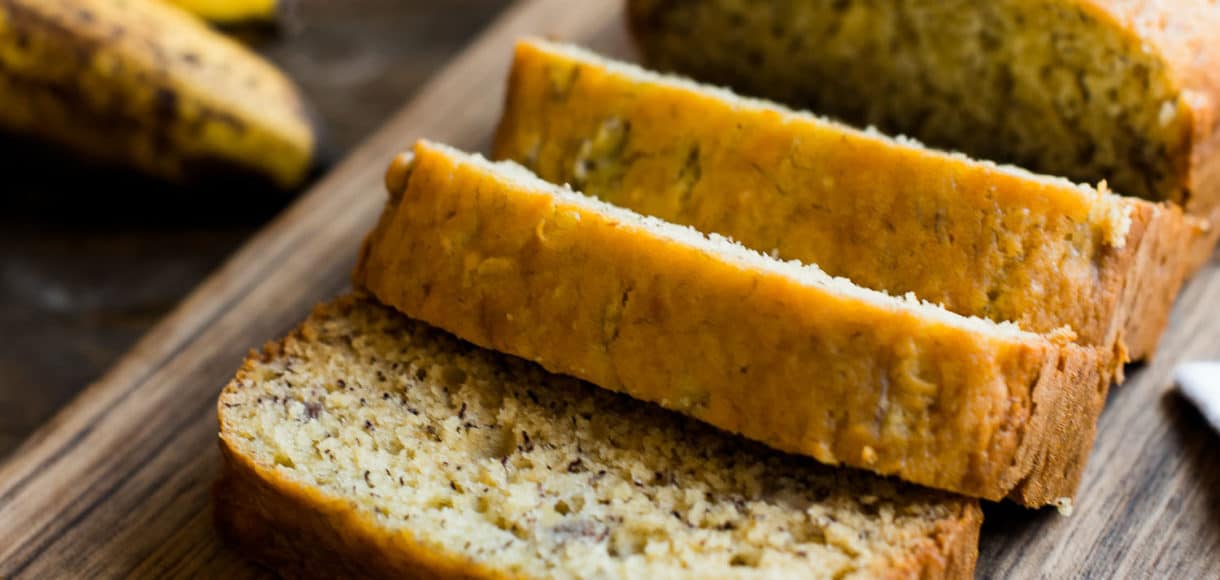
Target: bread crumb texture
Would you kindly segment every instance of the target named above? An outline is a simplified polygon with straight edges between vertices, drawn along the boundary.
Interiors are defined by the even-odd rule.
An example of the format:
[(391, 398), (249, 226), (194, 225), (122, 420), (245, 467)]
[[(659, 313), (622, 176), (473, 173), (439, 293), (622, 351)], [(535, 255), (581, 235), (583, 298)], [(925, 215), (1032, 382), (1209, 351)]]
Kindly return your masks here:
[(928, 486), (995, 500), (1025, 489), (1018, 501), (1034, 506), (1074, 494), (1109, 380), (1107, 354), (979, 318), (964, 317), (910, 297), (894, 297), (832, 277), (813, 266), (775, 260), (721, 238), (634, 213), (544, 182), (513, 163), (495, 163), (433, 143), (419, 142), (405, 192), (391, 199), (366, 243), (353, 280), (385, 304), (481, 346), (539, 362), (545, 368), (662, 405), (785, 451), (807, 454), (827, 464), (847, 464)]
[[(253, 471), (279, 489), (311, 488), (301, 512), (336, 505), (356, 520), (350, 535), (400, 539), (412, 548), (402, 553), (364, 549), (362, 562), (345, 562), (356, 551), (306, 543), (312, 531), (270, 526), (258, 545), (244, 546), (267, 559), (293, 561), (310, 576), (322, 570), (387, 574), (413, 569), (396, 561), (456, 561), (466, 574), (548, 578), (769, 577), (773, 578), (970, 577), (980, 517), (975, 501), (784, 455), (680, 416), (571, 379), (549, 375), (530, 363), (477, 348), (359, 296), (322, 307), (292, 336), (251, 358), (222, 394), (219, 405), (223, 446), (234, 465), (253, 463)], [(220, 518), (232, 529), (274, 500), (236, 493), (226, 495), (221, 484)]]

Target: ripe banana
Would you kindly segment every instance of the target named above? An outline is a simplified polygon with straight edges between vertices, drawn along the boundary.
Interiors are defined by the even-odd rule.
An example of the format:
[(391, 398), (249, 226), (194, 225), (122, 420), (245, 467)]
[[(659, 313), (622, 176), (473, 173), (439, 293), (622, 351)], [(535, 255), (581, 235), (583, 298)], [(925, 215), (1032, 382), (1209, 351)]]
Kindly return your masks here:
[(277, 0), (167, 0), (211, 22), (222, 25), (255, 22), (273, 22), (278, 18), (281, 2)]
[(259, 176), (287, 190), (302, 184), (313, 164), (318, 138), (305, 104), (294, 85), (273, 66), (234, 41), (215, 32), (195, 16), (159, 0), (0, 0), (0, 128), (59, 144), (100, 162), (125, 164), (174, 181), (193, 182), (236, 174)]

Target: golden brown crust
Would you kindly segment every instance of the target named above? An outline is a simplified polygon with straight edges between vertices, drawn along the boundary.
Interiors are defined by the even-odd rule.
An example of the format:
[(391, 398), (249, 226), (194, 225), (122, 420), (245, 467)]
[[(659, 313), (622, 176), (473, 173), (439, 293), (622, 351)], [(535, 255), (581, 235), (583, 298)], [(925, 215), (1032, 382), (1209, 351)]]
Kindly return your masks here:
[(390, 535), (376, 529), (374, 524), (361, 516), (342, 500), (326, 497), (316, 490), (297, 484), (255, 464), (249, 458), (236, 453), (222, 437), (220, 444), (225, 463), (224, 477), (215, 488), (215, 516), (218, 527), (233, 544), (253, 559), (270, 567), (282, 576), (291, 578), (390, 577), (428, 578), (504, 578), (472, 563), (464, 563), (451, 555), (433, 552), (403, 536)]
[[(248, 556), (288, 578), (366, 577), (371, 578), (508, 578), (502, 571), (464, 559), (461, 555), (417, 541), (404, 531), (391, 531), (358, 510), (354, 503), (292, 480), (240, 451), (241, 445), (229, 439), (239, 431), (228, 424), (227, 405), (235, 404), (241, 390), (254, 387), (255, 368), (295, 350), (293, 342), (314, 340), (319, 332), (314, 321), (340, 316), (366, 298), (359, 294), (351, 294), (315, 308), (310, 318), (283, 340), (268, 342), (261, 351), (251, 351), (233, 380), (226, 386), (217, 402), (220, 422), (220, 446), (223, 462), (222, 478), (214, 487), (216, 525), (233, 546)], [(929, 536), (918, 539), (914, 550), (896, 560), (884, 561), (870, 573), (879, 578), (963, 579), (972, 577), (982, 516), (977, 502), (955, 499), (947, 503), (953, 514), (938, 521)]]
[(893, 580), (918, 579), (923, 580), (946, 579), (959, 579), (964, 580), (973, 578), (978, 554), (978, 542), (983, 516), (981, 508), (976, 504), (965, 505), (953, 519), (939, 522), (935, 531), (917, 551), (901, 559), (887, 562), (884, 566), (868, 571), (868, 576)]
[(387, 192), (391, 196), (395, 196), (405, 187), (413, 160), (413, 155), (407, 150), (396, 155), (391, 162), (384, 176), (384, 182)]
[[(1070, 503), (1081, 478), (1095, 438), (1096, 418), (1100, 416), (1111, 381), (1109, 376), (1099, 373), (1091, 362), (1070, 354), (1070, 350), (1079, 347), (1071, 346), (1062, 351), (1055, 372), (1044, 367), (1044, 379), (1034, 386), (1032, 417), (1024, 427), (1030, 438), (1023, 448), (1024, 456), (1018, 461), (1029, 466), (1024, 478), (1008, 493), (1010, 499), (1027, 506)], [(1081, 417), (1091, 417), (1090, 421), (1082, 421)]]
[(935, 578), (955, 578), (966, 579), (973, 578), (978, 554), (978, 541), (983, 517), (981, 508), (977, 505), (970, 505), (964, 509), (957, 520), (940, 524), (929, 549), (920, 554), (919, 563), (912, 566), (913, 572), (910, 576), (928, 580)]
[[(252, 352), (218, 400), (220, 423), (220, 447), (224, 463), (223, 476), (214, 489), (216, 524), (233, 544), (252, 558), (291, 578), (341, 578), (345, 577), (502, 579), (509, 577), (454, 554), (436, 550), (417, 541), (405, 532), (390, 533), (342, 499), (329, 496), (317, 489), (292, 481), (235, 450), (227, 437), (231, 431), (225, 423), (224, 407), (233, 392), (254, 379), (250, 373), (256, 361), (268, 361), (284, 351), (284, 344), (312, 331), (308, 321), (282, 341), (269, 342), (261, 352)], [(355, 297), (348, 296), (333, 303), (318, 306), (311, 319), (351, 307)]]
[(920, 577), (929, 580), (936, 577), (969, 579), (973, 578), (978, 556), (978, 544), (983, 516), (981, 507), (976, 504), (968, 507), (955, 525), (942, 525), (942, 533), (937, 536), (939, 549), (937, 553), (938, 561), (944, 561), (943, 573), (938, 570), (934, 573), (922, 573)]
[[(667, 82), (542, 40), (518, 42), (504, 113), (495, 140), (495, 156), (520, 162), (553, 183), (570, 183), (582, 192), (639, 212), (732, 237), (751, 248), (818, 265), (830, 273), (893, 294), (912, 292), (958, 313), (1018, 322), (1027, 330), (1046, 332), (1070, 325), (1080, 342), (1117, 352), (1116, 364), (1151, 355), (1183, 276), (1183, 244), (1175, 248), (1167, 236), (1144, 234), (1184, 230), (1182, 214), (1142, 200), (1092, 196), (1065, 182), (1045, 180), (867, 134), (805, 114), (786, 113), (698, 87)], [(1129, 213), (1133, 224), (1122, 234), (1113, 234), (1114, 213)]]
[[(1188, 174), (1189, 199), (1181, 200), (1189, 211), (1215, 222), (1220, 218), (1220, 102), (1220, 34), (1220, 3), (1201, 0), (1081, 0), (1082, 6), (1108, 18), (1131, 36), (1137, 46), (1145, 46), (1158, 53), (1177, 82), (1192, 116), (1192, 132)], [(1213, 242), (1218, 232), (1211, 232)]]
[[(492, 170), (448, 151), (421, 142), (415, 149), (416, 164), (401, 203), (392, 200), (365, 246), (353, 280), (387, 304), (474, 343), (539, 362), (544, 367), (680, 411), (727, 430), (831, 464), (843, 463), (934, 487), (997, 500), (1024, 486), (1032, 491), (1013, 497), (1031, 506), (1073, 496), (1083, 464), (1078, 450), (1090, 447), (1099, 405), (1062, 403), (1088, 399), (1109, 379), (1107, 355), (1094, 349), (1047, 340), (1025, 332), (1008, 336), (950, 324), (895, 300), (883, 306), (850, 295), (846, 285), (834, 290), (802, 283), (790, 275), (742, 266), (704, 249), (639, 229), (606, 213), (560, 199), (545, 190), (506, 181)], [(1070, 432), (1046, 428), (1061, 422), (1080, 425)]]
[[(1150, 198), (1163, 199), (1182, 205), (1187, 212), (1210, 223), (1220, 224), (1220, 34), (1220, 3), (1204, 0), (1062, 0), (1061, 5), (1091, 16), (1092, 22), (1104, 25), (1125, 41), (1132, 53), (1145, 54), (1164, 72), (1179, 103), (1178, 110), (1186, 119), (1183, 138), (1186, 145), (1175, 152), (1167, 165), (1175, 175), (1169, 191), (1148, 191), (1144, 195)], [(688, 7), (689, 3), (660, 0), (633, 0), (629, 5), (629, 24), (634, 36), (647, 51), (684, 50), (676, 44), (666, 48), (652, 42), (673, 31), (665, 18)], [(1174, 254), (1177, 260), (1185, 260), (1188, 272), (1193, 272), (1211, 256), (1220, 234), (1220, 226), (1204, 229), (1205, 243), (1189, 243)], [(729, 79), (741, 73), (709, 64), (700, 74), (716, 71)], [(673, 62), (672, 56), (648, 55), (654, 58)], [(748, 53), (749, 47), (739, 47), (739, 53)], [(698, 51), (697, 43), (691, 50)]]
[(1118, 360), (1138, 360), (1149, 358), (1155, 352), (1161, 336), (1168, 323), (1174, 301), (1183, 284), (1199, 267), (1198, 257), (1208, 255), (1214, 243), (1206, 221), (1195, 216), (1184, 215), (1178, 207), (1168, 204), (1144, 205), (1133, 213), (1133, 229), (1141, 230), (1138, 251), (1128, 257), (1130, 261), (1114, 312), (1116, 326), (1122, 330), (1116, 342), (1129, 348), (1130, 356), (1125, 358), (1120, 351)]

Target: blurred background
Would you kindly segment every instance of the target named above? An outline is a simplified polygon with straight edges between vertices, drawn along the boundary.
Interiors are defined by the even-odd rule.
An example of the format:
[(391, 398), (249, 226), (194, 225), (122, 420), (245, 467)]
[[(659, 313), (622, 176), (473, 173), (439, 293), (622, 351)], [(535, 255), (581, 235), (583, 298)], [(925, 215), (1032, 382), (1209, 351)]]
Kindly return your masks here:
[[(4, 174), (0, 201), (0, 460), (82, 389), (97, 378), (245, 240), (308, 187), (308, 183), (289, 192), (234, 188), (194, 189), (142, 176), (136, 171), (101, 167), (80, 161), (57, 148), (8, 134), (0, 134), (0, 157)], [(296, 82), (318, 116), (334, 163), (404, 104), (427, 79), (508, 5), (508, 0), (296, 0), (278, 13), (275, 23), (224, 25), (222, 32), (235, 37), (271, 61)]]

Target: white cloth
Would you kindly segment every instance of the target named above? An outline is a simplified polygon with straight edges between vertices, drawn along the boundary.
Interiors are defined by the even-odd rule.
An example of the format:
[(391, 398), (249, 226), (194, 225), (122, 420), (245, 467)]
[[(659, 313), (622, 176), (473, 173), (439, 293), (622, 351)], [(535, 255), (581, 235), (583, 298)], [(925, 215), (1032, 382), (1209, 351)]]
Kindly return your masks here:
[(1220, 362), (1190, 362), (1181, 364), (1175, 370), (1175, 381), (1181, 394), (1193, 403), (1212, 426), (1220, 432)]

